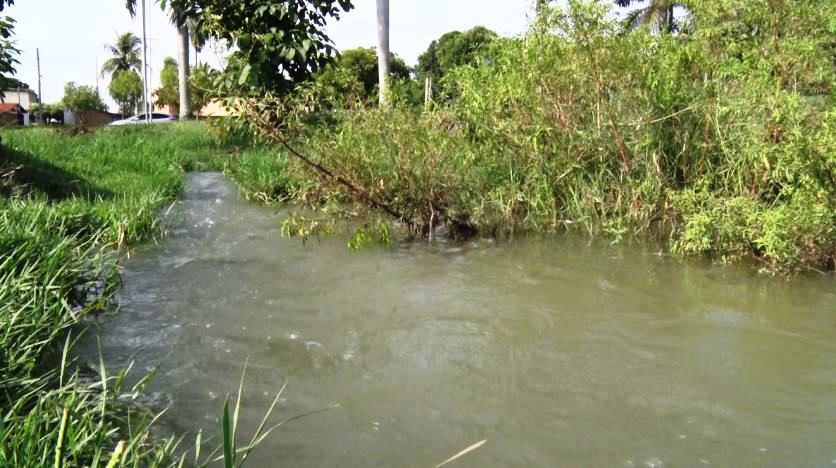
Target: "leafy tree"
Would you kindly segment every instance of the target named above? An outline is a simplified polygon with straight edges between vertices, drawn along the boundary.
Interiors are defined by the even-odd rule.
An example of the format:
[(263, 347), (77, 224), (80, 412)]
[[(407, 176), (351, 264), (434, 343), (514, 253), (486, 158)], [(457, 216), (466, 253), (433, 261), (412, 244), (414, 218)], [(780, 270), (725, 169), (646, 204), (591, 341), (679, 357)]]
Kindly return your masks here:
[(52, 121), (63, 123), (64, 117), (61, 103), (55, 104), (45, 104), (33, 103), (29, 109), (31, 114), (35, 117), (37, 121), (43, 124), (48, 124)]
[(105, 50), (109, 52), (112, 56), (102, 66), (101, 75), (110, 74), (114, 75), (121, 71), (136, 70), (140, 70), (142, 62), (140, 52), (141, 40), (132, 33), (127, 31), (127, 33), (119, 34), (114, 44), (105, 45)]
[(351, 0), (295, 0), (289, 1), (267, 0), (252, 0), (245, 2), (231, 2), (227, 0), (168, 0), (162, 3), (177, 9), (184, 15), (194, 19), (196, 28), (208, 37), (227, 42), (231, 46), (232, 52), (220, 83), (228, 93), (273, 91), (288, 92), (297, 84), (308, 79), (317, 71), (330, 62), (336, 52), (331, 41), (325, 33), (326, 22), (330, 19), (338, 19), (341, 13), (352, 9)]
[(161, 86), (155, 91), (156, 101), (160, 104), (170, 106), (178, 106), (180, 102), (178, 64), (176, 60), (168, 56), (164, 61), (164, 65), (160, 73), (160, 82)]
[(64, 88), (64, 96), (62, 100), (62, 105), (65, 110), (74, 111), (85, 111), (89, 110), (106, 111), (107, 107), (102, 101), (98, 91), (91, 86), (77, 85), (73, 82), (68, 82)]
[[(360, 85), (361, 93), (358, 98), (369, 101), (377, 91), (379, 86), (378, 65), (378, 55), (374, 48), (356, 48), (343, 51), (339, 58), (331, 65), (327, 66), (325, 70), (317, 76), (317, 81), (326, 86), (332, 86), (337, 92), (346, 87), (346, 78)], [(410, 78), (411, 71), (402, 58), (390, 53), (389, 66), (391, 78), (406, 79)]]
[[(2, 89), (9, 89), (13, 83), (10, 80), (10, 76), (16, 72), (15, 65), (19, 63), (16, 57), (19, 52), (11, 38), (14, 32), (14, 26), (15, 20), (7, 15), (0, 17), (0, 96), (2, 96)], [(13, 5), (14, 0), (0, 0), (0, 12), (4, 11), (5, 7)]]
[(442, 35), (438, 40), (434, 40), (425, 52), (419, 56), (416, 69), (420, 78), (431, 77), (437, 84), (453, 69), (459, 66), (473, 64), (476, 59), (486, 52), (491, 44), (497, 39), (498, 35), (493, 31), (481, 26), (477, 26), (465, 32), (453, 31)]
[(114, 74), (108, 89), (111, 96), (117, 104), (123, 117), (132, 113), (136, 108), (142, 97), (142, 81), (138, 73), (132, 69), (127, 71), (121, 71)]
[(219, 71), (212, 68), (207, 63), (202, 63), (194, 68), (194, 72), (191, 76), (191, 90), (194, 109), (197, 114), (201, 109), (207, 105), (213, 98), (217, 97), (215, 90), (214, 84), (220, 73)]

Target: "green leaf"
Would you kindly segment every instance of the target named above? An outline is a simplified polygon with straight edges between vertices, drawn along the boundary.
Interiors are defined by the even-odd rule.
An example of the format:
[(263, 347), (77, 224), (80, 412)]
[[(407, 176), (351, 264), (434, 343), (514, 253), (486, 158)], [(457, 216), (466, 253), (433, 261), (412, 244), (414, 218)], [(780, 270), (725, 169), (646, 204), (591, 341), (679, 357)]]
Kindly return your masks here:
[(246, 64), (243, 68), (239, 77), (238, 83), (239, 85), (243, 85), (247, 80), (249, 76), (251, 69), (251, 68), (250, 64)]
[(222, 422), (223, 438), (224, 464), (225, 468), (233, 468), (235, 457), (234, 442), (231, 435), (232, 433), (231, 429), (228, 404), (229, 402), (228, 396), (224, 399), (223, 410), (223, 417)]

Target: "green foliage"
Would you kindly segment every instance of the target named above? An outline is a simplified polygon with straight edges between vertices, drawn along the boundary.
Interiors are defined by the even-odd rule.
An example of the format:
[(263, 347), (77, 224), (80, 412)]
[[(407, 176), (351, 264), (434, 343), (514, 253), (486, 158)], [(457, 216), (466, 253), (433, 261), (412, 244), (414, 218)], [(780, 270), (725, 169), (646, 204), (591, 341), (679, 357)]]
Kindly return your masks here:
[(207, 64), (203, 63), (193, 69), (190, 79), (192, 90), (191, 94), (193, 107), (197, 113), (214, 98), (216, 98), (218, 93), (215, 88), (215, 83), (220, 75), (219, 71), (212, 68)]
[(609, 3), (573, 0), (563, 9), (544, 7), (536, 31), (523, 38), (493, 40), (486, 60), (452, 68), (444, 80), (455, 92), (455, 100), (424, 114), (400, 110), (336, 113), (328, 124), (311, 126), (304, 112), (285, 116), (277, 138), (276, 121), (258, 117), (260, 110), (282, 108), (268, 96), (254, 109), (256, 128), (264, 138), (289, 140), (333, 174), (320, 179), (311, 166), (293, 158), (281, 180), (293, 179), (305, 200), (343, 198), (373, 207), (387, 206), (415, 231), (427, 235), (442, 225), (456, 232), (499, 233), (515, 229), (555, 230), (574, 225), (614, 238), (652, 232), (678, 253), (760, 259), (769, 271), (833, 268), (836, 256), (836, 137), (834, 105), (836, 74), (833, 41), (836, 26), (830, 14), (813, 1), (749, 1), (689, 2), (693, 23), (687, 35), (657, 34), (645, 27), (625, 34)]
[(132, 70), (139, 71), (141, 67), (141, 40), (131, 32), (127, 32), (122, 34), (118, 34), (114, 44), (105, 45), (105, 50), (112, 56), (102, 66), (102, 75), (109, 74), (114, 75), (119, 72)]
[[(359, 105), (363, 107), (377, 101), (378, 85), (378, 62), (376, 50), (372, 48), (357, 48), (344, 51), (334, 63), (327, 66), (315, 76), (315, 81), (310, 86), (310, 92), (314, 95), (313, 99), (320, 108), (351, 108)], [(394, 82), (410, 81), (410, 69), (402, 59), (393, 53), (390, 62), (390, 74)]]
[[(361, 48), (345, 50), (336, 61), (317, 74), (315, 82), (313, 86), (318, 94), (317, 100), (325, 107), (352, 107), (358, 103), (364, 104), (373, 102), (377, 99), (378, 77), (377, 52), (372, 48)], [(410, 80), (410, 69), (402, 59), (393, 53), (390, 62), (390, 71), (393, 81)]]
[(44, 122), (48, 122), (50, 118), (62, 123), (64, 117), (61, 103), (53, 104), (44, 104), (34, 103), (30, 106), (29, 113)]
[(116, 102), (122, 115), (125, 116), (132, 114), (137, 107), (142, 98), (142, 84), (140, 76), (132, 70), (114, 73), (108, 88), (110, 95)]
[[(203, 126), (189, 122), (163, 126), (121, 127), (72, 136), (43, 127), (4, 133), (2, 180), (0, 184), (0, 331), (0, 387), (0, 466), (182, 466), (184, 453), (175, 437), (163, 439), (152, 428), (157, 416), (135, 403), (153, 373), (129, 388), (125, 382), (128, 369), (110, 376), (102, 363), (90, 373), (71, 360), (75, 327), (91, 315), (108, 310), (111, 297), (118, 287), (118, 249), (162, 234), (158, 211), (182, 191), (183, 169), (221, 170), (232, 147), (208, 134)], [(216, 450), (203, 461), (195, 460), (196, 466), (206, 466), (215, 459)], [(244, 458), (257, 442), (254, 438), (244, 449)], [(255, 433), (264, 436), (263, 426)]]
[(86, 111), (91, 110), (106, 111), (107, 107), (103, 102), (97, 90), (90, 86), (81, 85), (77, 85), (73, 82), (68, 82), (64, 88), (64, 96), (61, 102), (62, 107), (66, 110), (73, 111)]
[(162, 3), (196, 20), (196, 29), (207, 36), (229, 43), (233, 51), (228, 58), (228, 65), (224, 72), (222, 83), (226, 94), (240, 93), (257, 94), (265, 90), (284, 92), (291, 90), (295, 85), (306, 80), (330, 61), (336, 52), (324, 31), (327, 20), (339, 18), (340, 12), (350, 10), (352, 6), (349, 0), (295, 1), (256, 0), (245, 2), (230, 2), (226, 0), (170, 0)]
[(163, 68), (160, 73), (160, 87), (155, 92), (156, 100), (158, 104), (173, 106), (179, 105), (179, 85), (178, 64), (176, 60), (170, 57), (165, 57)]
[(472, 65), (483, 58), (484, 54), (490, 50), (490, 46), (498, 37), (496, 33), (482, 26), (477, 26), (465, 32), (455, 31), (446, 33), (437, 40), (432, 41), (427, 50), (419, 56), (416, 71), (421, 82), (425, 78), (430, 78), (434, 81), (436, 90), (442, 90), (442, 80), (455, 68), (466, 65)]
[[(19, 62), (16, 57), (20, 51), (16, 47), (12, 38), (14, 31), (15, 19), (6, 15), (0, 16), (0, 94), (2, 94), (2, 90), (13, 88), (16, 80), (10, 76), (16, 73), (15, 67)], [(3, 12), (6, 6), (13, 6), (14, 0), (0, 0), (0, 12)]]

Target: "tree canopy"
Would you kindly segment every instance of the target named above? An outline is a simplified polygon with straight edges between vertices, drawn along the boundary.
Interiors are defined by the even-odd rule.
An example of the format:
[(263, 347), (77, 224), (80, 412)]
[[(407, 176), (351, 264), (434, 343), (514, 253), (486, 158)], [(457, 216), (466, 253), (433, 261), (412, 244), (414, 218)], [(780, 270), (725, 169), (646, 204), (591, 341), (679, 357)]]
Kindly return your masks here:
[(194, 19), (197, 30), (209, 37), (228, 42), (233, 51), (228, 58), (228, 66), (220, 83), (229, 91), (235, 89), (239, 92), (275, 91), (288, 92), (295, 85), (310, 78), (314, 73), (329, 63), (336, 53), (333, 43), (325, 33), (326, 22), (330, 19), (335, 19), (352, 8), (351, 0), (252, 0), (245, 2), (230, 2), (226, 0), (167, 0), (162, 2), (163, 6), (169, 5), (186, 16)]
[(160, 86), (155, 92), (157, 103), (170, 106), (175, 105), (179, 105), (179, 87), (178, 64), (174, 58), (166, 57), (164, 61), (163, 67), (160, 73)]
[(202, 63), (195, 67), (191, 76), (192, 102), (195, 112), (198, 112), (210, 102), (213, 98), (217, 97), (214, 88), (214, 83), (220, 73), (218, 70), (211, 68), (207, 63)]
[[(10, 76), (16, 73), (15, 66), (19, 63), (16, 57), (19, 53), (12, 40), (15, 22), (13, 18), (4, 15), (0, 17), (0, 96), (2, 96), (2, 90), (11, 87)], [(14, 4), (14, 0), (0, 0), (0, 12), (3, 12), (6, 6), (10, 6)]]
[(106, 111), (107, 107), (103, 102), (98, 92), (92, 86), (78, 85), (73, 82), (68, 82), (64, 88), (64, 96), (62, 100), (62, 106), (65, 110), (74, 111), (85, 111), (89, 110)]
[(109, 93), (119, 107), (120, 113), (125, 116), (133, 113), (142, 97), (142, 81), (138, 73), (133, 70), (115, 72), (108, 88)]
[(141, 40), (131, 32), (127, 32), (122, 34), (118, 34), (114, 44), (105, 45), (105, 50), (109, 52), (111, 56), (102, 66), (101, 75), (110, 74), (115, 74), (120, 71), (137, 70), (141, 68), (142, 61), (140, 54)]
[[(316, 82), (324, 93), (335, 98), (342, 97), (349, 100), (356, 100), (369, 101), (376, 97), (378, 85), (378, 57), (374, 48), (356, 48), (343, 51), (337, 60), (329, 65), (316, 76)], [(411, 70), (401, 58), (394, 54), (390, 54), (390, 77), (395, 80), (410, 78)]]
[(477, 26), (465, 32), (455, 31), (449, 32), (443, 35), (437, 40), (433, 41), (425, 52), (419, 56), (416, 70), (420, 78), (428, 77), (437, 82), (449, 73), (455, 67), (472, 64), (481, 55), (486, 52), (491, 43), (497, 39), (498, 35), (493, 31), (481, 26)]

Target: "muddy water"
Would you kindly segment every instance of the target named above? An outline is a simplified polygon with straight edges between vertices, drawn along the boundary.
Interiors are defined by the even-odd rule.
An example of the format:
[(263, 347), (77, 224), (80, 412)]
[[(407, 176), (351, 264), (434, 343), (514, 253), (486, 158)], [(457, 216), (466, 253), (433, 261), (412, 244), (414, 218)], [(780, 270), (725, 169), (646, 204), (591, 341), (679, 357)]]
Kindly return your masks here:
[(222, 396), (235, 392), (244, 361), (250, 357), (241, 420), (247, 438), (283, 382), (290, 382), (278, 409), (278, 417), (287, 417), (339, 403), (340, 407), (284, 425), (257, 450), (250, 466), (432, 466), (474, 442), (487, 438), (486, 445), (455, 462), (455, 466), (836, 466), (836, 280), (832, 277), (807, 277), (790, 282), (760, 277), (746, 270), (671, 259), (640, 248), (613, 248), (564, 237), (503, 243), (410, 243), (348, 252), (343, 236), (307, 242), (280, 237), (280, 223), (287, 213), (242, 202), (220, 174), (190, 174), (189, 190), (169, 221), (173, 232), (162, 243), (141, 247), (125, 265), (120, 313), (103, 320), (99, 332), (107, 362), (117, 367), (134, 359), (141, 369), (161, 365), (152, 389), (155, 405), (172, 405), (163, 422), (171, 430), (217, 432)]

